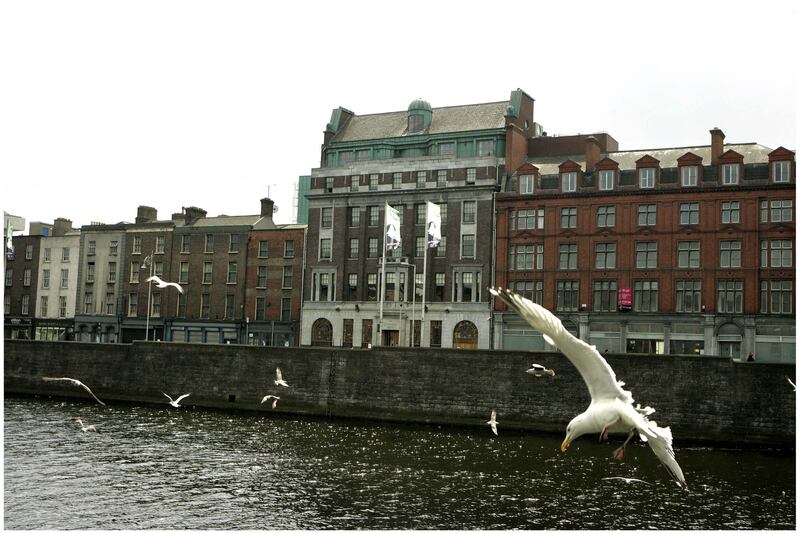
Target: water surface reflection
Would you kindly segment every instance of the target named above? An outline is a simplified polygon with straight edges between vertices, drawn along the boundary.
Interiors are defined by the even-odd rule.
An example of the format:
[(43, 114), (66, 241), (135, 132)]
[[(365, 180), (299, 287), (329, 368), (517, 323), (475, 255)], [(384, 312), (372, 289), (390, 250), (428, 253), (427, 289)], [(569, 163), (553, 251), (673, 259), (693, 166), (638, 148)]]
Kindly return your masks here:
[[(299, 418), (266, 411), (263, 415), (198, 409), (112, 404), (107, 408), (84, 402), (10, 397), (5, 399), (5, 527), (12, 529), (356, 529), (514, 529), (682, 529), (795, 528), (795, 454), (678, 447), (676, 452), (691, 489), (688, 493), (676, 487), (645, 444), (632, 447), (624, 464), (609, 459), (614, 445), (598, 444), (590, 437), (580, 438), (565, 455), (559, 451), (560, 437), (504, 432), (497, 439), (487, 428), (461, 429)], [(77, 416), (98, 427), (99, 433), (83, 433), (71, 418)], [(642, 479), (650, 484), (602, 479), (615, 476)]]

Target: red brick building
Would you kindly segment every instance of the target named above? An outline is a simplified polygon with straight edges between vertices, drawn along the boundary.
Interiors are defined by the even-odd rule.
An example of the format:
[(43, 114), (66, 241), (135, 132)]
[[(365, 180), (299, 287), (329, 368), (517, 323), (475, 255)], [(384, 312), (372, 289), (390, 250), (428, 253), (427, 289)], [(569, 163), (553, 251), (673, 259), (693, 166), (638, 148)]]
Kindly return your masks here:
[[(752, 351), (761, 360), (794, 361), (794, 327), (795, 153), (783, 147), (773, 150), (755, 143), (725, 144), (722, 130), (711, 129), (711, 145), (618, 152), (616, 140), (606, 134), (531, 139), (528, 160), (505, 180), (497, 197), (496, 283), (521, 293), (557, 312), (569, 329), (600, 349), (613, 352), (717, 355), (743, 359)], [(499, 302), (495, 302), (495, 347), (533, 349), (545, 347), (540, 336)]]
[(245, 313), (247, 343), (258, 345), (297, 345), (299, 341), (299, 326), (302, 297), (302, 283), (305, 231), (307, 226), (303, 224), (276, 225), (273, 221), (274, 202), (267, 198), (262, 199), (261, 219), (253, 225), (248, 237), (246, 274)]

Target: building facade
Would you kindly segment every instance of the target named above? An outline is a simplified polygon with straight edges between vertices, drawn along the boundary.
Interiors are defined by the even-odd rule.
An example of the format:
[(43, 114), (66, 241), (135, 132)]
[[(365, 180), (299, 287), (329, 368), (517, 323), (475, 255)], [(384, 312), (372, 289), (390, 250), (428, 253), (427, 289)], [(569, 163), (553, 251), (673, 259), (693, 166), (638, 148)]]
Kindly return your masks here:
[[(128, 225), (126, 229), (126, 238), (119, 270), (125, 275), (118, 279), (122, 291), (118, 313), (121, 317), (121, 341), (126, 343), (135, 340), (165, 340), (165, 321), (170, 315), (169, 309), (177, 309), (179, 292), (171, 287), (161, 289), (146, 281), (152, 274), (166, 281), (176, 281), (172, 259), (174, 229), (176, 225), (176, 220), (158, 220), (156, 209), (148, 206), (139, 206), (134, 224)], [(109, 284), (119, 277), (109, 268)]]
[(14, 339), (33, 339), (35, 328), (34, 319), (38, 294), (39, 272), (39, 265), (42, 235), (20, 235), (12, 237), (12, 241), (14, 253), (6, 257), (4, 277), (4, 337)]
[(113, 224), (94, 223), (81, 226), (79, 260), (77, 266), (77, 285), (75, 315), (75, 340), (82, 342), (121, 342), (121, 314), (123, 293), (121, 280), (125, 279), (124, 251), (126, 246), (126, 230), (132, 224), (124, 222)]
[[(42, 230), (42, 234), (50, 235), (41, 239), (41, 252), (39, 256), (38, 275), (39, 283), (36, 304), (34, 338), (38, 340), (74, 340), (74, 321), (78, 280), (78, 265), (80, 257), (80, 231), (72, 228), (71, 220), (59, 218)], [(36, 229), (32, 221), (32, 232)]]
[[(507, 178), (497, 196), (497, 243), (496, 284), (509, 288), (557, 312), (568, 329), (602, 351), (633, 353), (693, 354), (745, 359), (751, 352), (761, 361), (794, 362), (795, 336), (794, 313), (795, 168), (794, 152), (783, 148), (773, 150), (757, 144), (724, 144), (724, 132), (714, 128), (709, 145), (619, 152), (615, 140), (606, 135), (541, 138), (531, 142), (528, 160)], [(542, 336), (497, 301), (494, 316), (496, 348), (546, 349)]]
[[(514, 90), (506, 101), (434, 109), (424, 100), (414, 100), (406, 111), (359, 116), (344, 108), (335, 109), (325, 131), (320, 168), (312, 169), (308, 206), (308, 223), (301, 344), (353, 347), (410, 345), (474, 348), (487, 348), (491, 346), (489, 282), (492, 278), (494, 242), (494, 193), (507, 164), (517, 166), (526, 159), (528, 139), (534, 135), (533, 100), (521, 90)], [(384, 205), (389, 204), (400, 212), (401, 247), (387, 256), (383, 280)], [(425, 252), (425, 213), (427, 201), (440, 205), (442, 217), (442, 243)]]
[(246, 343), (253, 345), (272, 346), (297, 346), (300, 336), (300, 313), (302, 298), (303, 261), (305, 246), (305, 224), (294, 224), (276, 225), (273, 220), (273, 201), (265, 197), (262, 201), (261, 219), (254, 224), (248, 235), (245, 302)]

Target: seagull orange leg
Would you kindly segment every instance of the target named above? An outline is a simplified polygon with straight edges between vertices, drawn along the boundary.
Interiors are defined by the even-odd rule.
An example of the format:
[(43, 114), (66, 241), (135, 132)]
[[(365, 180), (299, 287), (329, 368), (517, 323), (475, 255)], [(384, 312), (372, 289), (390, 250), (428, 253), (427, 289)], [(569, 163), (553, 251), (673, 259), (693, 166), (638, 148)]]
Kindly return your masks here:
[(631, 430), (630, 434), (622, 446), (613, 452), (612, 457), (617, 460), (622, 461), (624, 460), (624, 454), (626, 445), (630, 441), (636, 431)]

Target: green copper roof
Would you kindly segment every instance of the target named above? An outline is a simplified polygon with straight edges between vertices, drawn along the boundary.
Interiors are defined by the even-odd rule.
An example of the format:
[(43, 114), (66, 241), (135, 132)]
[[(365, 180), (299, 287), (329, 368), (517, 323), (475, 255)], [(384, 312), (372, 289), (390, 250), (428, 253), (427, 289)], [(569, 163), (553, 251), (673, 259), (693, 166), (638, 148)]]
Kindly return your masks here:
[(416, 99), (412, 101), (408, 108), (408, 112), (419, 110), (432, 111), (432, 107), (427, 101), (420, 99)]
[[(505, 117), (507, 101), (488, 103), (436, 108), (432, 109), (432, 120), (426, 133), (431, 135), (461, 132), (472, 132), (480, 130), (500, 129), (505, 127)], [(403, 111), (368, 115), (355, 115), (335, 134), (332, 143), (381, 139), (401, 138), (406, 134), (408, 122), (408, 111)]]

